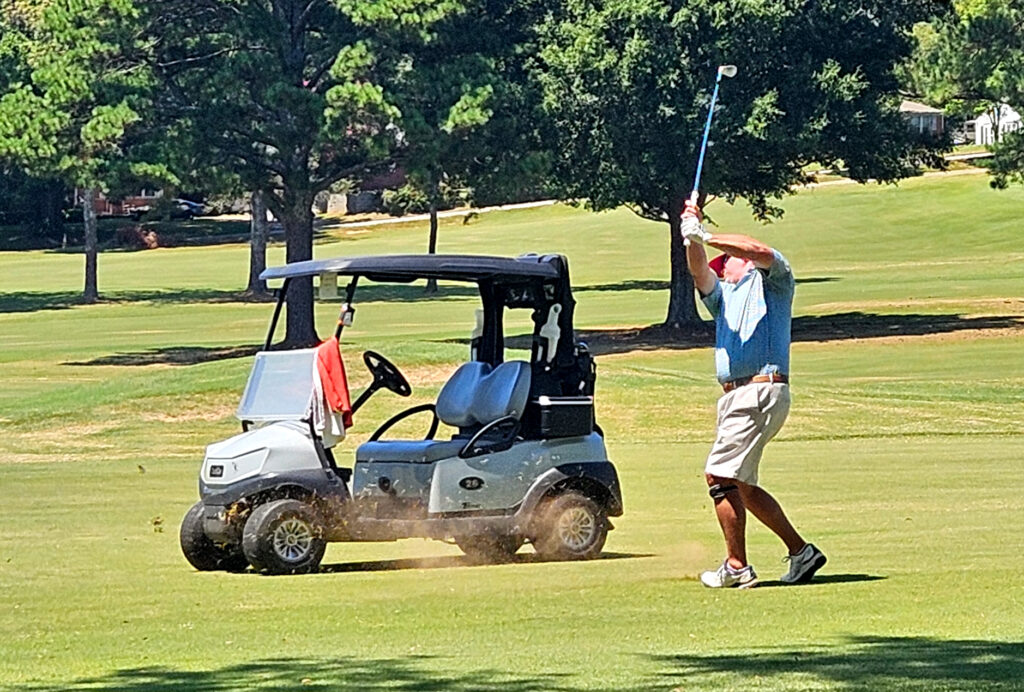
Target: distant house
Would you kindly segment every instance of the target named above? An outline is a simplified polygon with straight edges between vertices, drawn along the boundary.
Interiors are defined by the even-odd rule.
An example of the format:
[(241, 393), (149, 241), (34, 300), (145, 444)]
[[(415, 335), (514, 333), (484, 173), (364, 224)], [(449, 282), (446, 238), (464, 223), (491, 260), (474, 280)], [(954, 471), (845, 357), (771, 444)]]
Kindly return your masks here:
[(906, 100), (901, 103), (900, 110), (912, 131), (922, 134), (931, 134), (937, 136), (943, 134), (945, 127), (945, 119), (944, 112), (940, 109), (934, 108), (921, 103)]
[(974, 140), (976, 145), (990, 145), (1000, 140), (1007, 134), (1022, 129), (1022, 116), (1009, 106), (1002, 103), (999, 108), (998, 117), (994, 123), (993, 113), (987, 112), (974, 119)]
[[(140, 211), (145, 211), (151, 208), (156, 201), (163, 196), (163, 190), (141, 189), (136, 194), (127, 196), (121, 199), (110, 199), (101, 192), (97, 192), (95, 200), (97, 216), (128, 216)], [(79, 188), (75, 188), (72, 202), (76, 207), (81, 204), (85, 191)]]

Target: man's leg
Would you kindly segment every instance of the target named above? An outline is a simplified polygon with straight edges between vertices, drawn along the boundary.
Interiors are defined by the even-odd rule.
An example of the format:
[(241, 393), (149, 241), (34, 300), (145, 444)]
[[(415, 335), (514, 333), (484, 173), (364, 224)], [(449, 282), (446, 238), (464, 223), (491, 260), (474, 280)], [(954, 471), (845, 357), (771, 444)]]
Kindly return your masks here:
[(706, 480), (713, 493), (716, 515), (724, 536), (727, 550), (727, 563), (736, 570), (747, 566), (745, 542), (746, 511), (743, 498), (739, 489), (745, 485), (734, 479), (724, 478), (706, 474)]
[(790, 555), (796, 555), (803, 549), (806, 543), (787, 518), (783, 510), (775, 498), (762, 488), (737, 481), (732, 481), (737, 485), (742, 504), (760, 521), (777, 535), (786, 545)]

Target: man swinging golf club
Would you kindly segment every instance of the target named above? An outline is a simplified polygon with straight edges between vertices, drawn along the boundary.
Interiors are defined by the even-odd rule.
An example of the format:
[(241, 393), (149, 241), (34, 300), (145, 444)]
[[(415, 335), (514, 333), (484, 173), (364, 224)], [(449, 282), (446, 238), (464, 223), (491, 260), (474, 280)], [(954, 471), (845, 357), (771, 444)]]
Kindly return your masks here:
[[(715, 356), (718, 379), (725, 391), (718, 403), (717, 436), (706, 463), (705, 475), (727, 548), (727, 558), (717, 570), (704, 572), (700, 579), (706, 587), (752, 588), (759, 579), (747, 561), (745, 531), (747, 510), (782, 539), (788, 549), (789, 571), (780, 578), (785, 583), (806, 583), (827, 560), (822, 552), (802, 538), (787, 518), (778, 502), (758, 484), (758, 467), (765, 445), (781, 428), (791, 407), (788, 380), (792, 305), (795, 282), (788, 262), (779, 252), (753, 238), (744, 235), (708, 233), (702, 223), (701, 211), (693, 199), (687, 202), (682, 220), (682, 232), (687, 248), (687, 262), (696, 287), (714, 319), (716, 330)], [(725, 253), (709, 263), (703, 245), (707, 244)]]

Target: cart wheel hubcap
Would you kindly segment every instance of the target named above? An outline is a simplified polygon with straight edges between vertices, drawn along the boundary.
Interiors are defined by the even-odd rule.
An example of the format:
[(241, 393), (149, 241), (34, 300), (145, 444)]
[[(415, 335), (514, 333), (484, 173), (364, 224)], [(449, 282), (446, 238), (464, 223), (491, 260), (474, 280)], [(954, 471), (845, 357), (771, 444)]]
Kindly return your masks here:
[(313, 533), (309, 525), (298, 519), (292, 518), (284, 521), (276, 528), (273, 534), (273, 547), (276, 554), (282, 559), (289, 562), (297, 562), (304, 558), (310, 551), (314, 537)]
[(592, 540), (597, 528), (594, 516), (583, 507), (574, 507), (562, 513), (557, 526), (558, 534), (563, 544), (570, 549), (577, 551), (585, 549)]

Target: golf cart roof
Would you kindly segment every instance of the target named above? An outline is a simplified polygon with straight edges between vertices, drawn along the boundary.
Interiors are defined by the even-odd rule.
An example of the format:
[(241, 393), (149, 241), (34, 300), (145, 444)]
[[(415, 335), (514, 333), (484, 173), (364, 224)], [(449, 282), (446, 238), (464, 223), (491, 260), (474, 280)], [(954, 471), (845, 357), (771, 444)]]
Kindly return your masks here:
[[(530, 309), (534, 323), (535, 339), (542, 339), (546, 362), (545, 367), (570, 368), (576, 364), (573, 318), (575, 302), (572, 295), (567, 258), (557, 254), (538, 255), (530, 254), (514, 258), (477, 255), (420, 255), (404, 254), (342, 257), (303, 261), (266, 269), (260, 276), (263, 280), (282, 279), (283, 283), (278, 292), (278, 302), (269, 328), (264, 350), (271, 350), (275, 328), (291, 287), (299, 286), (316, 276), (320, 277), (320, 297), (324, 298), (324, 287), (328, 287), (327, 298), (342, 298), (343, 311), (336, 323), (335, 335), (340, 337), (344, 326), (351, 321), (352, 307), (360, 280), (407, 284), (419, 279), (430, 279), (476, 283), (483, 307), (477, 314), (478, 322), (471, 350), (474, 359), (496, 366), (504, 359), (503, 315), (504, 309)], [(351, 277), (344, 294), (338, 294), (335, 279), (340, 276)]]
[(259, 278), (266, 280), (287, 279), (325, 274), (354, 275), (363, 276), (373, 281), (388, 282), (409, 282), (419, 278), (477, 282), (484, 280), (501, 281), (535, 278), (558, 278), (562, 276), (564, 263), (555, 261), (561, 259), (556, 255), (526, 255), (514, 258), (474, 255), (386, 255), (339, 257), (299, 262), (266, 269)]

